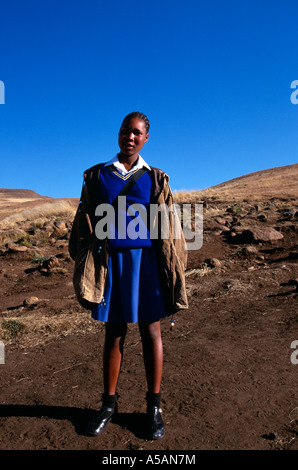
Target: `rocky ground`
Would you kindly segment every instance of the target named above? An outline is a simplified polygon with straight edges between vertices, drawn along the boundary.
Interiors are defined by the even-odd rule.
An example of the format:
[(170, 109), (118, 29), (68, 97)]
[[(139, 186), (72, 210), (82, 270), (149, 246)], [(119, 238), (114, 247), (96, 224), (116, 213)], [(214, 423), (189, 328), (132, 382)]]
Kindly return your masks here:
[(147, 441), (144, 436), (145, 384), (141, 345), (136, 325), (131, 325), (127, 336), (124, 360), (119, 383), (119, 414), (99, 438), (85, 436), (85, 426), (92, 412), (99, 407), (102, 389), (101, 358), (103, 343), (103, 326), (91, 320), (89, 313), (79, 306), (74, 296), (72, 285), (73, 262), (69, 258), (67, 247), (71, 218), (50, 217), (42, 221), (23, 221), (1, 231), (0, 276), (1, 311), (0, 316), (0, 338), (5, 347), (5, 363), (1, 364), (0, 445), (1, 450), (197, 450), (259, 450), (298, 450), (298, 401), (297, 397), (298, 345), (297, 295), (298, 291), (297, 262), (297, 199), (293, 197), (277, 197), (255, 200), (241, 199), (233, 202), (212, 196), (204, 199), (204, 240), (201, 250), (190, 251), (186, 275), (190, 309), (177, 314), (173, 327), (169, 319), (162, 320), (164, 350), (163, 399), (162, 403), (166, 430), (164, 438), (158, 441)]

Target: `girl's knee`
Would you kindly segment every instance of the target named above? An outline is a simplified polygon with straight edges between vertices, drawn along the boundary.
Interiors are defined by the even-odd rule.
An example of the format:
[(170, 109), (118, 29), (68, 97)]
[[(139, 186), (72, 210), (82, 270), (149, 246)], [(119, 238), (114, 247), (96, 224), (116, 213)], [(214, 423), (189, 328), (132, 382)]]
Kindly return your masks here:
[(123, 342), (126, 335), (127, 330), (127, 326), (126, 323), (107, 323), (105, 326), (105, 343), (108, 344)]
[(161, 341), (161, 334), (160, 323), (158, 320), (157, 322), (147, 323), (148, 322), (143, 322), (139, 324), (139, 329), (142, 340), (142, 341), (151, 342)]

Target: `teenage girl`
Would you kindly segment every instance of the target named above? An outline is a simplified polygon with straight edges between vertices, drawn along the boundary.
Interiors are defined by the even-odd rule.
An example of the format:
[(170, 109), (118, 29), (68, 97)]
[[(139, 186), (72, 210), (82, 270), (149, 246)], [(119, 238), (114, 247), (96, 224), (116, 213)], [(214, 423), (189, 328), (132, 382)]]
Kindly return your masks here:
[[(148, 237), (134, 238), (116, 236), (120, 229), (116, 225), (113, 239), (108, 240), (108, 266), (102, 302), (92, 306), (92, 318), (105, 322), (105, 338), (103, 356), (103, 384), (102, 405), (99, 411), (88, 424), (87, 431), (88, 435), (100, 435), (117, 410), (117, 386), (123, 354), (124, 343), (128, 322), (137, 322), (142, 342), (144, 362), (147, 384), (147, 438), (152, 439), (162, 438), (164, 434), (164, 425), (160, 404), (161, 396), (160, 392), (163, 362), (163, 352), (160, 319), (169, 315), (166, 305), (167, 293), (161, 281), (157, 253), (148, 231)], [(156, 191), (156, 175), (163, 173), (159, 170), (153, 171), (140, 155), (140, 151), (149, 138), (149, 119), (143, 114), (135, 111), (125, 117), (120, 128), (118, 139), (120, 151), (111, 161), (100, 165), (98, 188), (102, 202), (111, 204), (115, 199), (126, 182), (143, 167), (147, 170), (133, 184), (126, 195), (126, 210), (132, 203), (138, 203), (148, 209), (153, 195)], [(116, 213), (115, 221), (119, 220)]]

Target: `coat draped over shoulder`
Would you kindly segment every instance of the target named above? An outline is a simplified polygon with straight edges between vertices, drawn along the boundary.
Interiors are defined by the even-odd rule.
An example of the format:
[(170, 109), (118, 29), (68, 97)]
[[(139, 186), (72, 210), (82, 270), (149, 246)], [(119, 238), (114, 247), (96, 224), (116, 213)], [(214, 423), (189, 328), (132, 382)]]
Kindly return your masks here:
[[(99, 182), (101, 163), (85, 171), (80, 201), (73, 223), (69, 241), (69, 252), (71, 257), (75, 262), (73, 277), (74, 289), (79, 302), (85, 309), (92, 309), (95, 304), (99, 304), (102, 300), (107, 277), (108, 261), (107, 240), (99, 240), (95, 235), (95, 210), (98, 204), (102, 203), (99, 190)], [(179, 217), (175, 211), (172, 192), (168, 183), (169, 179), (168, 175), (159, 169), (151, 167), (150, 173), (152, 180), (151, 207), (155, 208), (156, 213), (153, 220), (153, 229), (159, 230), (159, 236), (154, 238), (153, 243), (155, 247), (160, 276), (167, 310), (169, 315), (188, 308), (188, 303), (185, 284), (185, 272), (187, 261), (187, 254), (186, 245)]]

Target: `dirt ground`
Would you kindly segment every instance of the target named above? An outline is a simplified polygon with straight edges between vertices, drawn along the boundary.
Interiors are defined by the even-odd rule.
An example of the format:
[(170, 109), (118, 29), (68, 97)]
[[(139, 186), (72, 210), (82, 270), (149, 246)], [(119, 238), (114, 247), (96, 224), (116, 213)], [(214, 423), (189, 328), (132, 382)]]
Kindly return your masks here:
[[(203, 247), (197, 251), (190, 251), (186, 275), (190, 309), (176, 314), (173, 328), (169, 319), (162, 320), (164, 352), (164, 366), (162, 388), (162, 405), (166, 431), (163, 439), (149, 442), (144, 436), (145, 399), (146, 387), (141, 345), (137, 325), (130, 325), (126, 340), (124, 360), (119, 381), (119, 413), (100, 437), (87, 437), (85, 427), (92, 413), (99, 408), (102, 389), (101, 362), (105, 326), (90, 319), (90, 314), (79, 306), (74, 296), (72, 285), (73, 262), (67, 256), (67, 237), (42, 248), (44, 255), (55, 255), (59, 261), (59, 269), (42, 269), (31, 262), (27, 252), (3, 250), (0, 257), (1, 332), (5, 332), (5, 321), (12, 318), (26, 326), (19, 334), (9, 337), (8, 330), (1, 336), (5, 347), (5, 363), (0, 365), (1, 382), (0, 425), (0, 450), (298, 450), (298, 435), (297, 358), (292, 343), (298, 339), (297, 294), (297, 225), (291, 220), (282, 220), (275, 204), (266, 223), (276, 226), (284, 238), (280, 240), (255, 243), (228, 239), (224, 230), (217, 230), (213, 217), (209, 217), (205, 230)], [(259, 210), (241, 221), (255, 221)], [(25, 304), (23, 300), (33, 296), (39, 299)], [(216, 211), (223, 213), (224, 201)]]

